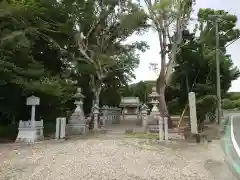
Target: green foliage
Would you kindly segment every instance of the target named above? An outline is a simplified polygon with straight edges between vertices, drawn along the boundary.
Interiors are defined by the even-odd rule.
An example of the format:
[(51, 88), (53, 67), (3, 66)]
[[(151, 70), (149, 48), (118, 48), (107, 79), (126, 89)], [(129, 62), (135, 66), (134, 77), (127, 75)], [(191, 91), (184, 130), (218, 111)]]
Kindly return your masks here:
[[(192, 33), (188, 30), (183, 31), (183, 44), (180, 48), (180, 52), (177, 56), (176, 61), (176, 65), (172, 80), (171, 85), (174, 89), (178, 89), (179, 100), (178, 98), (180, 107), (184, 107), (186, 105), (188, 98), (188, 91), (192, 91), (196, 93), (197, 99), (210, 95), (214, 96), (216, 93), (216, 71), (215, 48), (215, 27), (209, 18), (210, 15), (217, 14), (223, 14), (222, 18), (228, 21), (224, 22), (219, 22), (219, 29), (221, 37), (220, 56), (221, 87), (222, 95), (225, 96), (231, 85), (232, 81), (237, 79), (240, 75), (238, 68), (234, 65), (232, 61), (231, 56), (226, 53), (226, 45), (239, 37), (239, 30), (235, 28), (236, 26), (236, 16), (231, 15), (226, 12), (222, 11), (217, 11), (210, 9), (200, 9), (198, 15), (199, 22), (200, 26), (198, 30), (200, 31), (199, 35)], [(206, 108), (210, 107), (212, 103), (206, 104)], [(204, 107), (199, 104), (200, 108), (205, 108)], [(226, 34), (224, 36), (221, 34)]]
[(229, 92), (226, 94), (226, 98), (227, 98), (233, 101), (236, 100), (240, 99), (240, 92)]
[(239, 99), (234, 101), (233, 101), (237, 109), (240, 109), (240, 100)]
[[(76, 86), (81, 87), (86, 98), (84, 100), (84, 110), (86, 114), (90, 112), (93, 98), (92, 88), (90, 82), (95, 78), (97, 84), (103, 89), (100, 98), (101, 104), (114, 105), (118, 105), (120, 101), (120, 87), (134, 77), (133, 72), (139, 63), (139, 59), (138, 50), (143, 51), (148, 47), (145, 42), (135, 42), (131, 44), (124, 44), (123, 41), (133, 34), (138, 33), (146, 28), (146, 17), (144, 11), (136, 4), (129, 2), (124, 3), (119, 0), (108, 1), (92, 0), (85, 1), (71, 0), (64, 0), (60, 1), (54, 0), (24, 0), (20, 1), (12, 0), (5, 0), (0, 2), (0, 65), (0, 115), (5, 117), (0, 120), (0, 124), (8, 124), (9, 120), (17, 121), (20, 119), (27, 120), (29, 117), (29, 113), (25, 103), (26, 97), (33, 94), (40, 97), (41, 103), (37, 110), (37, 119), (43, 118), (45, 123), (51, 123), (58, 116), (66, 116), (66, 112), (73, 110), (74, 106), (72, 97), (76, 90)], [(81, 31), (86, 37), (84, 42), (87, 47), (86, 55), (95, 60), (93, 63), (89, 62), (84, 53), (80, 52), (75, 37)], [(92, 51), (95, 53), (92, 58)], [(119, 7), (119, 11), (114, 10)], [(94, 63), (99, 64), (96, 67)]]
[(149, 101), (148, 96), (152, 91), (152, 87), (155, 86), (155, 82), (153, 81), (149, 81), (151, 82), (146, 81), (146, 82), (141, 81), (135, 84), (132, 84), (128, 86), (123, 87), (122, 90), (121, 95), (125, 97), (139, 97), (139, 98), (142, 103), (147, 103)]
[(225, 109), (232, 109), (236, 108), (236, 104), (231, 100), (227, 99), (223, 99), (222, 102), (222, 108)]
[(205, 117), (206, 113), (210, 112), (214, 113), (215, 107), (216, 109), (217, 99), (215, 95), (207, 95), (205, 96), (204, 96), (197, 100), (196, 103), (197, 112), (198, 122), (201, 123), (205, 120)]
[(125, 84), (134, 77), (133, 71), (139, 65), (139, 56), (136, 50), (144, 51), (147, 47), (146, 43), (142, 42), (136, 42), (128, 44), (124, 43), (126, 39), (135, 33), (138, 33), (147, 27), (145, 12), (137, 4), (130, 1), (122, 2), (121, 0), (107, 1), (92, 0), (80, 3), (78, 1), (74, 3), (77, 9), (71, 8), (69, 13), (73, 15), (73, 20), (78, 26), (75, 36), (77, 44), (78, 52), (74, 54), (77, 64), (83, 65), (82, 60), (85, 64), (84, 69), (79, 66), (79, 72), (84, 70), (88, 73), (91, 72), (90, 79), (90, 84), (97, 104), (101, 92), (110, 78), (108, 77), (112, 75), (116, 76), (112, 79), (119, 79), (119, 83)]
[(72, 84), (62, 79), (62, 73), (67, 71), (68, 67), (59, 59), (63, 57), (62, 50), (71, 35), (66, 29), (72, 29), (72, 25), (68, 23), (68, 13), (63, 14), (62, 9), (57, 2), (53, 0), (47, 1), (1, 1), (0, 10), (1, 31), (0, 36), (0, 61), (1, 65), (0, 72), (1, 77), (0, 80), (0, 105), (0, 114), (4, 114), (10, 118), (29, 118), (24, 115), (27, 112), (25, 107), (25, 98), (32, 94), (38, 95), (41, 99), (41, 106), (42, 116), (47, 116), (43, 110), (48, 109), (43, 106), (52, 106), (52, 111), (58, 112), (58, 104), (64, 104), (71, 97), (65, 95), (71, 88)]
[(18, 129), (17, 125), (15, 125), (9, 124), (11, 125), (0, 126), (0, 142), (4, 141), (2, 142), (4, 142), (5, 139), (7, 139), (11, 141), (15, 141), (17, 135)]

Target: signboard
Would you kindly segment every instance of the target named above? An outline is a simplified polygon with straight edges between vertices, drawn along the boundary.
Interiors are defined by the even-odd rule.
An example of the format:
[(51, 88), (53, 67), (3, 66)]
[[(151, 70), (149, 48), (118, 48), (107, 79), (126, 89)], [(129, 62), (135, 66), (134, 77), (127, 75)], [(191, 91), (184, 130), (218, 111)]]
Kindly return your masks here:
[(40, 98), (39, 98), (35, 96), (32, 96), (28, 97), (26, 101), (26, 105), (33, 106), (39, 105), (40, 103)]

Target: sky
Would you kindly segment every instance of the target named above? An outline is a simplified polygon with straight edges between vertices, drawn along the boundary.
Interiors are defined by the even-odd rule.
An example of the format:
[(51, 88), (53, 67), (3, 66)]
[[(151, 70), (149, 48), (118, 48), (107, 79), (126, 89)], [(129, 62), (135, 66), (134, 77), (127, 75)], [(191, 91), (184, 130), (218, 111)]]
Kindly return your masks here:
[[(159, 53), (160, 48), (157, 36), (157, 34), (151, 30), (140, 36), (135, 36), (130, 40), (146, 41), (147, 43), (150, 47), (150, 49), (145, 52), (140, 54), (140, 64), (138, 68), (137, 68), (135, 72), (136, 78), (133, 82), (138, 82), (142, 80), (154, 80), (157, 78), (157, 74), (153, 72), (153, 71), (149, 69), (149, 65), (151, 62), (158, 63), (160, 58)], [(195, 6), (194, 7), (193, 18), (194, 16), (195, 18), (199, 8), (208, 8), (225, 10), (226, 11), (237, 16), (239, 20), (237, 26), (239, 29), (240, 27), (240, 13), (239, 9), (240, 5), (240, 1), (238, 0), (195, 0), (197, 1)], [(228, 53), (231, 54), (234, 63), (240, 70), (240, 62), (238, 58), (240, 55), (240, 40), (238, 40), (228, 48)], [(240, 92), (240, 77), (239, 79), (232, 82), (232, 86), (229, 91), (236, 92)]]

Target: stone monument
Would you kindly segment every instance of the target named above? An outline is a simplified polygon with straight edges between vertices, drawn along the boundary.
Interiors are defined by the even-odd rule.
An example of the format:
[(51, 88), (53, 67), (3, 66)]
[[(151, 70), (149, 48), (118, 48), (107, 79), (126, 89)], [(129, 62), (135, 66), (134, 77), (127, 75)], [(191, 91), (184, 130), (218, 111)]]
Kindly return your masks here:
[(81, 92), (81, 88), (79, 88), (78, 87), (77, 92), (74, 97), (75, 99), (75, 103), (76, 107), (72, 115), (71, 116), (67, 125), (67, 130), (66, 132), (68, 136), (71, 135), (77, 135), (84, 134), (88, 131), (88, 127), (86, 123), (86, 120), (84, 115), (83, 106), (82, 108), (84, 96)]
[(191, 133), (194, 134), (198, 134), (197, 120), (196, 107), (196, 101), (195, 94), (194, 92), (190, 92), (189, 95), (189, 103), (190, 117)]
[(16, 141), (17, 142), (35, 142), (43, 139), (43, 120), (39, 121), (36, 121), (35, 118), (35, 110), (37, 105), (40, 105), (40, 100), (38, 97), (34, 96), (29, 96), (26, 101), (26, 105), (31, 106), (31, 120), (25, 121), (20, 120), (19, 125), (18, 131), (18, 135)]

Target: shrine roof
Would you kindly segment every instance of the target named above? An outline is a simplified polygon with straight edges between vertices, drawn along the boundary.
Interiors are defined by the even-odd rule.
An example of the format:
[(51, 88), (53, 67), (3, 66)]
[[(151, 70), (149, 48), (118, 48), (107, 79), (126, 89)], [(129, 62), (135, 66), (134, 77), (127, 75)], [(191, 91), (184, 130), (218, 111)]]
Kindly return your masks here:
[(123, 97), (121, 100), (120, 106), (139, 106), (140, 104), (140, 102), (139, 97)]

